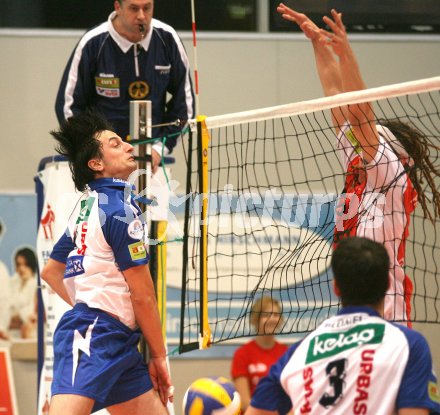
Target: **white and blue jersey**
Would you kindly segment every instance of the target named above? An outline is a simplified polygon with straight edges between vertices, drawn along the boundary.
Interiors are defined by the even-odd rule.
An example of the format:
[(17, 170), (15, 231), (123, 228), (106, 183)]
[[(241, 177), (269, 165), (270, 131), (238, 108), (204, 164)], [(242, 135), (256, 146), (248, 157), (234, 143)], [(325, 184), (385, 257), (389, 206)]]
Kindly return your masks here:
[(104, 178), (90, 182), (87, 198), (81, 201), (78, 212), (72, 216), (67, 229), (52, 251), (51, 258), (66, 264), (64, 284), (73, 304), (84, 303), (90, 307), (102, 310), (114, 316), (131, 329), (137, 328), (128, 286), (122, 272), (129, 268), (148, 263), (149, 257), (146, 250), (147, 232), (139, 207), (132, 199), (132, 185), (120, 179)]
[[(57, 117), (60, 123), (74, 115), (93, 107), (100, 111), (111, 123), (114, 131), (124, 140), (129, 133), (129, 100), (152, 100), (152, 124), (157, 125), (181, 120), (185, 121), (194, 117), (194, 99), (190, 74), (189, 62), (182, 42), (172, 27), (156, 19), (152, 19), (149, 32), (137, 45), (120, 36), (111, 23), (116, 15), (113, 11), (107, 21), (85, 33), (74, 50), (65, 69), (58, 92), (55, 106)], [(159, 138), (178, 132), (182, 127), (176, 126), (153, 128), (152, 137)], [(175, 146), (177, 137), (173, 136), (166, 141), (167, 154)], [(167, 94), (172, 96), (167, 101)]]
[(388, 322), (380, 317), (374, 310), (368, 307), (346, 307), (339, 314), (325, 321), (313, 332), (300, 342), (293, 345), (270, 370), (269, 375), (260, 381), (251, 402), (254, 408), (286, 414), (293, 406), (293, 414), (333, 415), (358, 414), (391, 415), (403, 408), (426, 408), (433, 414), (440, 414), (440, 401), (437, 380), (433, 371), (431, 355), (427, 342), (421, 334), (405, 327)]

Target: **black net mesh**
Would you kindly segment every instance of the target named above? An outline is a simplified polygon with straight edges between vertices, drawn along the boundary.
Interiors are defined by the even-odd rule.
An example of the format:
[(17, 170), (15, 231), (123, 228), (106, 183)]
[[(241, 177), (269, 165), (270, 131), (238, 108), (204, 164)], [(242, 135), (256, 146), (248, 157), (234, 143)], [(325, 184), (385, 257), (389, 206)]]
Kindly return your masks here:
[[(306, 333), (312, 331), (324, 319), (338, 311), (339, 303), (332, 289), (332, 273), (329, 266), (335, 239), (335, 214), (341, 201), (341, 194), (346, 185), (347, 167), (337, 147), (338, 138), (332, 123), (330, 111), (326, 110), (290, 116), (274, 116), (262, 121), (234, 123), (210, 130), (209, 156), (208, 263), (208, 317), (213, 343), (254, 335), (249, 320), (252, 304), (262, 295), (280, 300), (282, 320), (276, 333)], [(396, 184), (411, 175), (409, 170), (404, 170), (384, 187), (370, 190), (370, 194), (384, 194), (384, 209), (376, 198), (372, 203), (381, 210), (384, 217), (391, 215), (387, 223), (394, 229), (392, 241), (381, 225), (363, 233), (394, 247), (396, 254), (404, 252), (404, 262), (390, 270), (390, 280), (395, 283), (394, 273), (399, 266), (403, 277), (408, 276), (399, 287), (392, 287), (388, 301), (397, 303), (393, 320), (405, 321), (410, 311), (411, 321), (440, 323), (440, 307), (439, 286), (436, 276), (440, 261), (440, 245), (437, 239), (440, 221), (434, 212), (433, 189), (428, 180), (420, 181), (419, 193), (425, 194), (427, 208), (434, 220), (429, 219), (419, 203), (415, 211), (410, 214), (407, 240), (402, 236), (407, 218), (405, 209), (400, 212), (407, 187)], [(187, 145), (188, 177), (187, 191), (191, 195), (187, 202), (182, 289), (181, 352), (199, 347), (202, 304), (200, 300), (200, 201), (198, 151), (197, 141), (194, 137)], [(426, 135), (432, 169), (440, 169), (439, 152), (440, 141), (439, 92), (435, 91), (378, 100), (373, 105), (378, 125), (390, 120), (400, 120)], [(349, 234), (369, 215), (361, 205), (370, 198), (367, 187), (351, 222), (347, 222), (345, 232)], [(411, 284), (414, 289), (406, 304), (401, 288), (407, 293)], [(438, 189), (440, 182), (436, 174), (432, 172), (433, 182)]]

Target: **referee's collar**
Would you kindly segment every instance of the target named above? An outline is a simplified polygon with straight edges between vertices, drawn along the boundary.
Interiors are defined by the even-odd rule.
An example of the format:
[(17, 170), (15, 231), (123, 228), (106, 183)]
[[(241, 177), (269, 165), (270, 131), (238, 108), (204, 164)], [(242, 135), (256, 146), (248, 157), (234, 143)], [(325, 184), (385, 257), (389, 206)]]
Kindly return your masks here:
[(382, 317), (374, 308), (367, 306), (346, 306), (341, 309), (338, 313), (338, 315), (361, 313), (367, 314), (371, 316), (376, 316), (382, 318)]
[(110, 34), (113, 39), (124, 53), (127, 53), (133, 45), (137, 44), (142, 46), (145, 51), (148, 51), (149, 46), (152, 36), (153, 31), (154, 19), (151, 20), (151, 22), (148, 33), (145, 36), (140, 42), (134, 43), (119, 34), (116, 30), (112, 22), (116, 16), (116, 12), (114, 11), (108, 16), (108, 30)]

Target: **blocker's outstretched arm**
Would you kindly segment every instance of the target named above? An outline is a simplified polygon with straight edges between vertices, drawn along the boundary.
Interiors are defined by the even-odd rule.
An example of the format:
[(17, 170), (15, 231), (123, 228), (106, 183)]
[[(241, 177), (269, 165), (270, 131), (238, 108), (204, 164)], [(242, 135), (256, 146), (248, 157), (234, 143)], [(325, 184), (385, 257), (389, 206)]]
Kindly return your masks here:
[[(342, 21), (342, 14), (335, 11), (331, 11), (332, 18), (324, 16), (323, 21), (329, 26), (331, 31), (327, 31), (319, 28), (305, 15), (290, 8), (281, 3), (277, 9), (284, 19), (297, 23), (306, 36), (312, 41), (318, 75), (325, 95), (330, 96), (345, 92), (366, 89), (356, 58), (348, 40), (346, 31)], [(378, 136), (375, 125), (375, 117), (370, 103), (360, 103), (341, 108), (332, 109), (333, 124), (338, 132), (345, 123), (349, 122), (358, 141), (363, 150), (363, 157), (368, 164), (375, 157), (379, 142)]]

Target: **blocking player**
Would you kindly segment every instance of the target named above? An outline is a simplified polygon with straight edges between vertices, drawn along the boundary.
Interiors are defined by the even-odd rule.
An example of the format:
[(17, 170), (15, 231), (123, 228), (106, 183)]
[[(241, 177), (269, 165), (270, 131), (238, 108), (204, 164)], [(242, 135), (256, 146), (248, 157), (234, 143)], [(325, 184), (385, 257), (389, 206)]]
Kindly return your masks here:
[[(54, 364), (50, 415), (87, 415), (104, 407), (113, 415), (125, 414), (138, 415), (147, 413), (166, 414), (165, 404), (171, 399), (172, 386), (166, 363), (166, 355), (154, 289), (148, 265), (149, 258), (145, 246), (147, 232), (140, 210), (131, 197), (132, 186), (126, 181), (137, 166), (133, 154), (133, 147), (113, 132), (106, 121), (95, 113), (86, 112), (70, 118), (58, 130), (51, 133), (58, 142), (57, 151), (69, 160), (75, 187), (85, 193), (79, 211), (72, 215), (65, 233), (56, 244), (49, 260), (42, 273), (42, 277), (61, 298), (74, 307), (61, 318), (54, 335)], [(146, 340), (151, 357), (147, 368), (137, 348), (141, 331)]]
[[(404, 274), (405, 245), (409, 231), (410, 216), (419, 201), (425, 217), (432, 220), (440, 215), (440, 194), (433, 179), (440, 174), (429, 159), (429, 139), (419, 131), (399, 120), (376, 120), (371, 103), (361, 103), (331, 110), (338, 139), (337, 144), (339, 155), (346, 173), (344, 188), (337, 207), (335, 243), (347, 236), (364, 236), (383, 243), (391, 259), (390, 276), (390, 285), (385, 301), (385, 318), (398, 321), (410, 321), (410, 302), (413, 289), (411, 280)], [(322, 19), (330, 27), (331, 32), (319, 29), (308, 17), (289, 8), (281, 3), (277, 10), (284, 19), (297, 23), (313, 45), (318, 73), (325, 95), (329, 96), (365, 88), (356, 58), (348, 41), (341, 14), (332, 9), (332, 19), (326, 16)], [(428, 206), (428, 191), (432, 193), (433, 213)]]
[(303, 340), (293, 345), (271, 369), (269, 375), (261, 380), (257, 387), (246, 415), (266, 415), (285, 414), (293, 407), (294, 414), (328, 414), (343, 415), (348, 414), (417, 415), (440, 414), (440, 397), (436, 378), (433, 371), (430, 351), (427, 342), (421, 334), (406, 327), (389, 322), (382, 318), (383, 303), (389, 283), (388, 275), (389, 259), (386, 249), (382, 245), (367, 238), (350, 237), (342, 240), (335, 249), (331, 262), (334, 275), (334, 291), (340, 298), (343, 307), (337, 315), (328, 319)]

